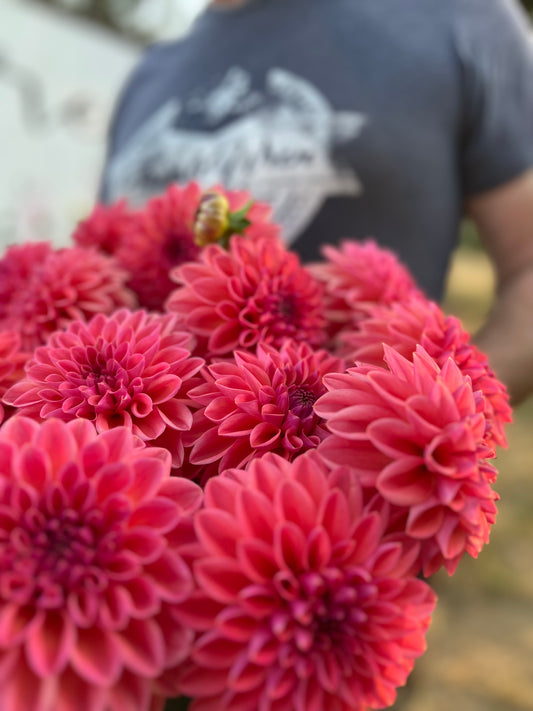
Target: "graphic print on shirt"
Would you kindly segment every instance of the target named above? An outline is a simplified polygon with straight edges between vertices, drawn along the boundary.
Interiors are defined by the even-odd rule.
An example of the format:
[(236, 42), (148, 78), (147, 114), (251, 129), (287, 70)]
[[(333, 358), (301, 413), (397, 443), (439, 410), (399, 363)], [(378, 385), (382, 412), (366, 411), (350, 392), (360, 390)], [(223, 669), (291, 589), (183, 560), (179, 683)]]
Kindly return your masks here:
[(283, 69), (275, 68), (267, 72), (263, 91), (253, 90), (250, 75), (243, 69), (235, 67), (228, 71), (221, 82), (208, 92), (166, 102), (139, 129), (124, 148), (111, 161), (107, 178), (107, 195), (111, 202), (126, 196), (134, 204), (141, 204), (173, 182), (184, 184), (196, 179), (205, 189), (219, 183), (228, 189), (246, 189), (255, 199), (267, 202), (274, 208), (274, 219), (283, 226), (285, 240), (290, 244), (310, 223), (327, 197), (343, 195), (358, 196), (363, 188), (352, 167), (333, 159), (334, 153), (359, 136), (367, 120), (363, 113), (335, 111), (322, 93), (310, 82)]

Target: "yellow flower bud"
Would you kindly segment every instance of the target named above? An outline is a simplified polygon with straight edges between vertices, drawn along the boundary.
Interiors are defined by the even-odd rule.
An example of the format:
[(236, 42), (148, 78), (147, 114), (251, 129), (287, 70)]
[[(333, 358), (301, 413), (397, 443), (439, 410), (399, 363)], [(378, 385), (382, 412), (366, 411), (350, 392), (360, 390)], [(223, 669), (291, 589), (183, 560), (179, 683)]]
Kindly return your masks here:
[(229, 203), (225, 196), (215, 191), (209, 191), (202, 195), (196, 215), (194, 226), (195, 243), (200, 247), (220, 241), (227, 232), (230, 222), (230, 208)]

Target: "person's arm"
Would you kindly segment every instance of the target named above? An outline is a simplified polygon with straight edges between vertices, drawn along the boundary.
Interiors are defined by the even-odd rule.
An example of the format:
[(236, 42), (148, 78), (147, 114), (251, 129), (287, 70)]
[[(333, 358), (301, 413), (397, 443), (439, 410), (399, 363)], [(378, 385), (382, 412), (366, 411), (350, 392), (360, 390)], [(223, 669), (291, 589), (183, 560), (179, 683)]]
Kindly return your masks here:
[(466, 210), (477, 226), (483, 243), (494, 264), (497, 283), (494, 305), (485, 324), (476, 336), (475, 340), (480, 349), (487, 354), (491, 366), (501, 380), (507, 385), (513, 404), (517, 404), (533, 393), (533, 168), (505, 184), (469, 198), (466, 204)]

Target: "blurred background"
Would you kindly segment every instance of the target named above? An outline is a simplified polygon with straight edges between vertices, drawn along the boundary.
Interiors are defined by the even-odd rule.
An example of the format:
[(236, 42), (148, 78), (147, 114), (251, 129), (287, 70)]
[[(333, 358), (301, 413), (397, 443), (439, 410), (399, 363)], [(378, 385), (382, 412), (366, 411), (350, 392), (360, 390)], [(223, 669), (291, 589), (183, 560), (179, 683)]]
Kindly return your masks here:
[[(158, 39), (178, 37), (185, 32), (207, 0), (0, 0), (0, 240), (1, 251), (9, 243), (30, 239), (50, 239), (56, 244), (66, 244), (72, 227), (92, 208), (98, 185), (107, 128), (116, 95), (146, 44)], [(500, 503), (498, 520), (490, 542), (477, 561), (464, 560), (453, 579), (438, 574), (433, 581), (440, 598), (430, 635), (428, 652), (418, 663), (412, 684), (400, 708), (409, 711), (533, 711), (533, 498), (532, 445), (533, 401), (515, 410), (515, 420), (509, 429), (509, 449), (498, 458)], [(472, 229), (467, 224), (450, 273), (445, 308), (461, 318), (465, 326), (475, 332), (491, 304), (493, 273)], [(533, 11), (533, 0), (523, 1), (529, 12)]]

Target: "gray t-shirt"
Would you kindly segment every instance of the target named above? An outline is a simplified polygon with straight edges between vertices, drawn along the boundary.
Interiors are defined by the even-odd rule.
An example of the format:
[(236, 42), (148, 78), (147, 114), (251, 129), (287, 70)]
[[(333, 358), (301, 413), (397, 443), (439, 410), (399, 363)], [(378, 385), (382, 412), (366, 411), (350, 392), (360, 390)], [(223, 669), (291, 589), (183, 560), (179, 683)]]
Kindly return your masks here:
[(234, 10), (206, 9), (183, 39), (150, 47), (121, 94), (110, 133), (109, 151), (102, 184), (102, 198), (108, 202), (126, 196), (136, 205), (173, 183), (197, 180), (206, 188), (218, 182), (231, 189), (245, 189), (274, 206), (276, 219), (282, 224), (286, 241), (307, 261), (318, 258), (320, 244), (338, 242), (342, 237), (372, 238), (396, 251), (431, 297), (440, 298), (451, 251), (455, 246), (465, 196), (484, 191), (516, 177), (533, 164), (533, 45), (525, 15), (514, 0), (251, 0), (246, 6)]

